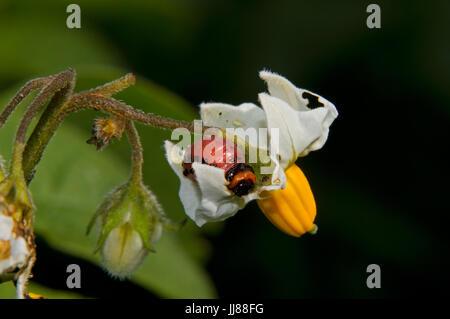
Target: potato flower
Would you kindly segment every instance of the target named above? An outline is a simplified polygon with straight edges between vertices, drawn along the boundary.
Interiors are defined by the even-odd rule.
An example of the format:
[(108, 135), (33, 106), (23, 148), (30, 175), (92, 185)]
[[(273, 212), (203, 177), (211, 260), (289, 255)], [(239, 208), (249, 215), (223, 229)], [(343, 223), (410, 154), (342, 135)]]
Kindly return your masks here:
[[(256, 185), (247, 195), (238, 196), (226, 186), (231, 182), (225, 178), (224, 170), (203, 161), (191, 163), (195, 173), (195, 181), (182, 173), (186, 149), (167, 140), (165, 144), (168, 163), (180, 179), (179, 195), (187, 215), (199, 226), (208, 222), (221, 221), (233, 215), (252, 200), (257, 200), (259, 207), (271, 222), (283, 231), (296, 237), (306, 232), (313, 232), (317, 229), (313, 223), (316, 213), (315, 202), (307, 179), (295, 163), (298, 157), (306, 155), (310, 152), (321, 148), (327, 140), (330, 126), (338, 114), (334, 105), (322, 97), (303, 89), (297, 88), (289, 81), (280, 75), (263, 70), (259, 75), (267, 84), (269, 93), (260, 93), (258, 97), (262, 108), (252, 103), (246, 103), (236, 106), (220, 103), (204, 103), (200, 105), (200, 114), (204, 125), (228, 130), (233, 129), (234, 134), (243, 141), (247, 151), (254, 149), (270, 152), (270, 166), (263, 166), (260, 162), (251, 163), (256, 176)], [(308, 107), (311, 97), (316, 97), (321, 106), (312, 109)], [(258, 132), (258, 139), (246, 139), (250, 129)]]

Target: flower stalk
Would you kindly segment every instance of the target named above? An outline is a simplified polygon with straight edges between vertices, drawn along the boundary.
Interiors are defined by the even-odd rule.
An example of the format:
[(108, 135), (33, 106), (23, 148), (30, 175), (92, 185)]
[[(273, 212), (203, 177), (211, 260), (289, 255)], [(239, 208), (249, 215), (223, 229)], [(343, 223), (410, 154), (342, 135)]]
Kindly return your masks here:
[(131, 120), (127, 120), (125, 125), (125, 129), (132, 151), (132, 167), (131, 172), (130, 183), (135, 184), (142, 184), (142, 174), (143, 156), (143, 152), (141, 143), (136, 129), (134, 124)]

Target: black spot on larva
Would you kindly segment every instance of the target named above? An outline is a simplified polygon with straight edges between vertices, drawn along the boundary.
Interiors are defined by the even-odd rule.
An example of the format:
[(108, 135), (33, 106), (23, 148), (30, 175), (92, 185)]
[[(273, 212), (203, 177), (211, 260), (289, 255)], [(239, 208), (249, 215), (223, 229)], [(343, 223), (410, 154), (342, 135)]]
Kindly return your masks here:
[(222, 114), (222, 112), (219, 112), (219, 116), (223, 115)]
[(303, 91), (302, 97), (308, 100), (308, 104), (307, 105), (310, 109), (314, 109), (318, 107), (322, 107), (325, 105), (319, 101), (319, 97), (318, 96), (306, 91), (304, 93)]
[(254, 188), (254, 184), (253, 181), (249, 180), (244, 180), (240, 182), (239, 182), (237, 186), (231, 190), (238, 196), (243, 196), (248, 195), (250, 191)]

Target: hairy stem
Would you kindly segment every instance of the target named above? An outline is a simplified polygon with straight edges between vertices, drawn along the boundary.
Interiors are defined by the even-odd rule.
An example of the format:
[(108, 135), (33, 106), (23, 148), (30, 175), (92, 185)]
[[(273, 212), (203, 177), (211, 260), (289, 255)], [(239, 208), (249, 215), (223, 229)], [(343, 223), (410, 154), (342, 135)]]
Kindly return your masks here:
[(17, 131), (15, 141), (25, 143), (27, 130), (31, 122), (41, 107), (56, 93), (60, 90), (67, 86), (71, 79), (73, 79), (74, 75), (73, 71), (69, 70), (61, 73), (52, 79), (50, 81), (41, 91), (38, 95), (33, 101), (26, 111)]
[(79, 93), (81, 94), (74, 95), (69, 102), (70, 104), (68, 111), (69, 112), (77, 111), (86, 108), (90, 108), (108, 113), (115, 116), (132, 120), (148, 125), (164, 129), (172, 130), (178, 128), (185, 128), (194, 133), (194, 125), (188, 122), (171, 119), (148, 113), (145, 113), (112, 98), (98, 95), (94, 95), (87, 93)]
[(52, 77), (40, 78), (28, 81), (16, 94), (10, 101), (3, 111), (1, 112), (0, 117), (0, 128), (2, 127), (10, 115), (14, 110), (19, 103), (33, 90), (41, 88), (45, 85), (50, 81), (51, 81), (53, 77)]
[[(47, 130), (49, 123), (53, 121), (60, 110), (70, 97), (72, 94), (75, 83), (75, 72), (74, 70), (72, 76), (63, 88), (54, 94), (52, 99), (43, 113), (27, 142), (23, 157), (24, 158), (23, 165), (24, 175), (28, 184), (30, 182), (34, 174), (34, 168), (40, 160), (42, 153), (59, 124), (54, 126), (54, 130)], [(41, 152), (36, 152), (37, 149), (41, 149)]]
[(130, 73), (129, 73), (124, 76), (116, 80), (107, 83), (103, 85), (93, 89), (87, 91), (87, 93), (94, 95), (99, 95), (108, 96), (108, 97), (117, 93), (132, 85), (134, 85), (136, 80), (134, 75)]
[(130, 181), (132, 183), (141, 183), (142, 179), (143, 152), (142, 147), (139, 136), (134, 124), (132, 120), (127, 120), (125, 127), (125, 131), (127, 135), (131, 147), (132, 153), (132, 171)]
[(31, 276), (31, 272), (36, 260), (36, 254), (34, 249), (33, 247), (33, 251), (31, 254), (30, 258), (27, 263), (25, 267), (20, 273), (16, 282), (15, 281), (16, 289), (16, 299), (26, 299), (27, 297), (27, 288), (29, 279)]

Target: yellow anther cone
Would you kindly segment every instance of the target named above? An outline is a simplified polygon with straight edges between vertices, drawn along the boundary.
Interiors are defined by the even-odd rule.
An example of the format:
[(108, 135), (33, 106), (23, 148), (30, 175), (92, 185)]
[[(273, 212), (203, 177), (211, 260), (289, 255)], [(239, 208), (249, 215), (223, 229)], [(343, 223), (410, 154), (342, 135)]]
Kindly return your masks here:
[(287, 184), (285, 188), (280, 190), (272, 191), (263, 194), (266, 198), (257, 200), (258, 205), (267, 218), (278, 228), (284, 232), (292, 236), (298, 237), (307, 232), (314, 233), (317, 227), (313, 224), (316, 214), (316, 207), (314, 197), (309, 184), (305, 176), (299, 167), (295, 164), (286, 169)]

